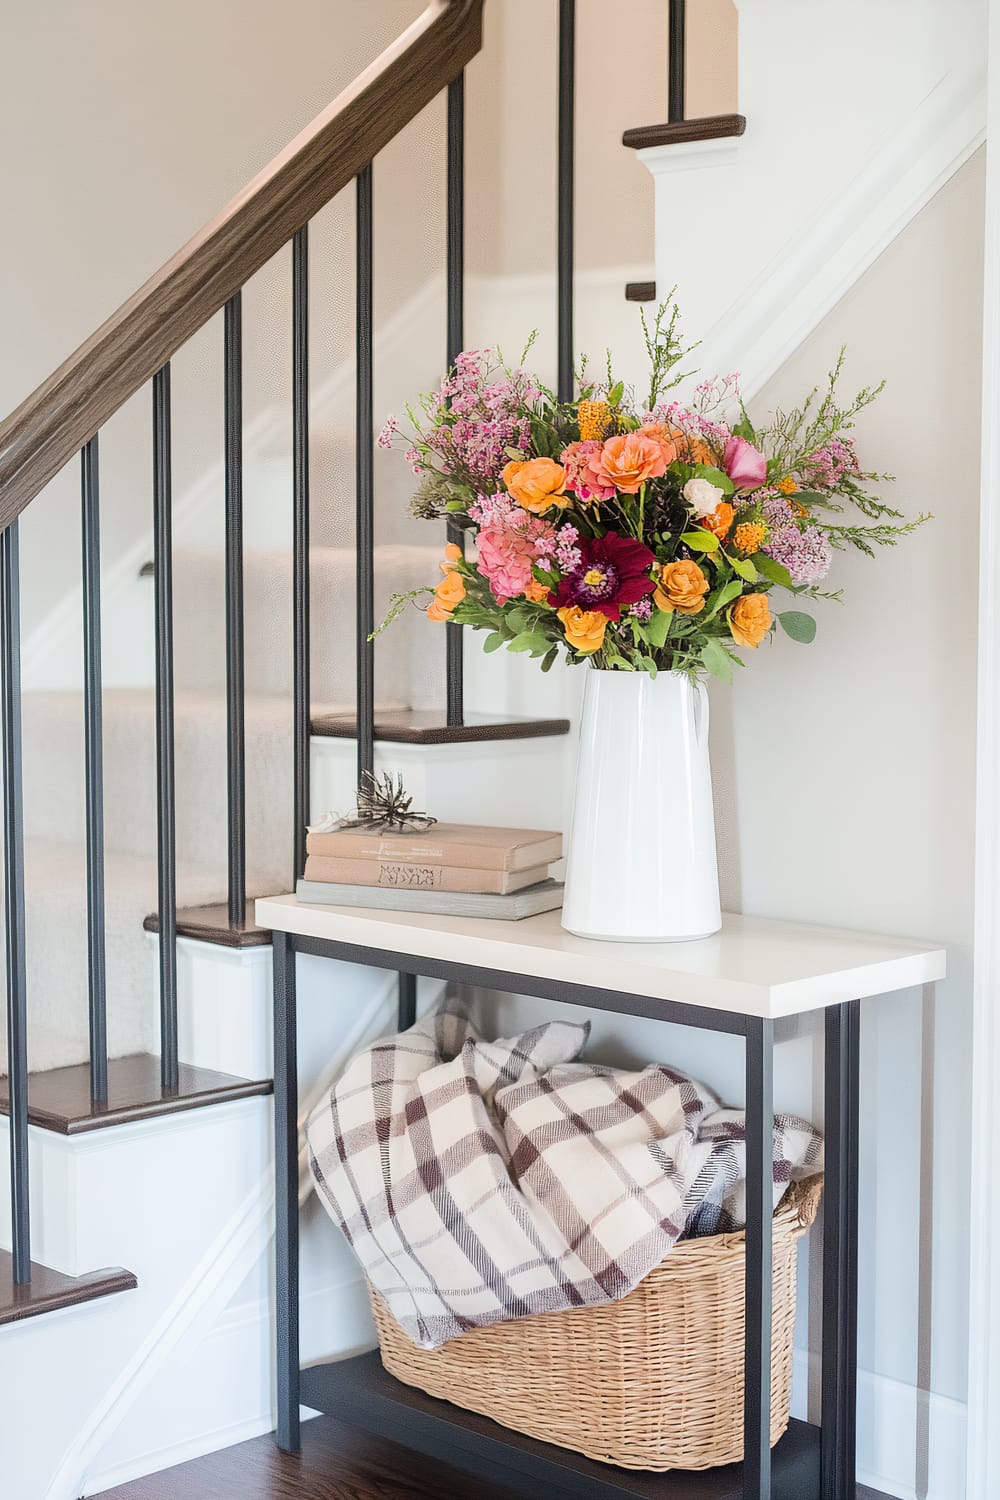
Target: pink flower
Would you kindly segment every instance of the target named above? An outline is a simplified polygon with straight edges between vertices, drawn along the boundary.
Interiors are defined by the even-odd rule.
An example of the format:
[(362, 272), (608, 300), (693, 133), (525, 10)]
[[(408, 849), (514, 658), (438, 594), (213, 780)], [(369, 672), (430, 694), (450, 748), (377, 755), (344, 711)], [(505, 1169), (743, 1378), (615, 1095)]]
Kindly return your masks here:
[(726, 443), (723, 456), (723, 468), (738, 490), (753, 490), (765, 482), (767, 475), (767, 462), (765, 456), (749, 442), (739, 436), (731, 436)]
[(532, 564), (542, 555), (549, 556), (554, 545), (555, 531), (551, 524), (520, 509), (517, 515), (493, 520), (479, 530), (476, 540), (479, 556), (478, 571), (486, 577), (497, 601), (502, 604), (524, 593), (532, 582)]
[(582, 502), (606, 500), (615, 494), (614, 488), (600, 482), (594, 468), (601, 451), (602, 443), (596, 440), (583, 440), (570, 443), (559, 456), (566, 473), (565, 487)]

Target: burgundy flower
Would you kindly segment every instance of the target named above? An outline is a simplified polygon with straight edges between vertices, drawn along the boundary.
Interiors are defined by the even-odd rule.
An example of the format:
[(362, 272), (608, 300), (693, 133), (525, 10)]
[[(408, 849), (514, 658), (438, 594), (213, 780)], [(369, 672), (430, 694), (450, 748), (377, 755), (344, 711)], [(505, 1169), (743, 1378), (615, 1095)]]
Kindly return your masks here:
[(622, 607), (634, 604), (653, 591), (654, 585), (649, 573), (656, 560), (652, 551), (639, 542), (612, 532), (602, 537), (579, 539), (580, 562), (573, 571), (561, 580), (549, 597), (552, 607), (577, 606), (586, 610), (602, 612), (610, 621), (619, 621)]

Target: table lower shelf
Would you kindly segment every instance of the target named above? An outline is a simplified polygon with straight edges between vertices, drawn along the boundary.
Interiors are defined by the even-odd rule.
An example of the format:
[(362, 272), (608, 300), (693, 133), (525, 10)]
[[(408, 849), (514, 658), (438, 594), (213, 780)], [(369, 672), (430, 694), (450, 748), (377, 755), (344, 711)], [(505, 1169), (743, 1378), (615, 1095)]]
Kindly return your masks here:
[[(527, 1496), (549, 1495), (555, 1500), (609, 1500), (613, 1497), (639, 1497), (643, 1500), (743, 1500), (741, 1464), (703, 1472), (636, 1473), (595, 1462), (572, 1452), (523, 1436), (476, 1414), (428, 1396), (401, 1383), (385, 1371), (377, 1351), (353, 1358), (309, 1367), (301, 1370), (301, 1404), (392, 1440)], [(795, 1420), (773, 1452), (773, 1500), (820, 1500), (819, 1461), (819, 1428)]]

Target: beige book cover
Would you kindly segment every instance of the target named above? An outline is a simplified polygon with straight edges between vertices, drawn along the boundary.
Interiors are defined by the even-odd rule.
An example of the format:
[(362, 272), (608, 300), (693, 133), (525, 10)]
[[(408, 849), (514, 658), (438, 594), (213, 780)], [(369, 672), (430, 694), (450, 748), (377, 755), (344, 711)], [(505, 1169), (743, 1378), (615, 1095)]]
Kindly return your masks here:
[(537, 868), (560, 859), (562, 852), (562, 834), (551, 831), (447, 823), (441, 822), (420, 833), (374, 833), (354, 828), (307, 835), (307, 850), (310, 855), (344, 859), (445, 866), (468, 869), (519, 871)]
[(471, 893), (508, 894), (544, 880), (548, 874), (548, 865), (541, 865), (522, 870), (486, 869), (407, 860), (347, 858), (308, 854), (304, 875), (307, 881), (336, 884), (376, 886), (384, 888)]

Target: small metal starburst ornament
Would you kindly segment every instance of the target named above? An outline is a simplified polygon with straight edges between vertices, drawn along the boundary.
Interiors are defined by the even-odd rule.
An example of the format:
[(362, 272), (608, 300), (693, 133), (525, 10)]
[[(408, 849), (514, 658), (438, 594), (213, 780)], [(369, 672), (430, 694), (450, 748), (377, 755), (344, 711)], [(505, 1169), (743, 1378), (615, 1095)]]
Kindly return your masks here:
[(355, 828), (360, 828), (400, 834), (421, 832), (435, 824), (437, 819), (429, 814), (411, 811), (412, 797), (406, 793), (400, 773), (394, 780), (390, 772), (376, 778), (371, 772), (365, 771), (358, 786), (356, 813), (342, 818), (330, 813), (317, 824), (310, 826), (309, 832), (325, 832)]

